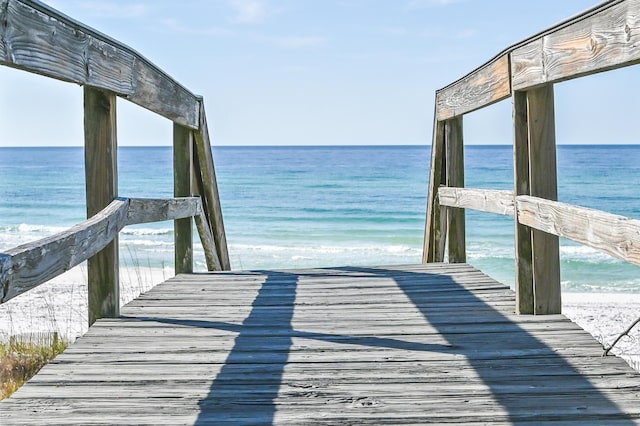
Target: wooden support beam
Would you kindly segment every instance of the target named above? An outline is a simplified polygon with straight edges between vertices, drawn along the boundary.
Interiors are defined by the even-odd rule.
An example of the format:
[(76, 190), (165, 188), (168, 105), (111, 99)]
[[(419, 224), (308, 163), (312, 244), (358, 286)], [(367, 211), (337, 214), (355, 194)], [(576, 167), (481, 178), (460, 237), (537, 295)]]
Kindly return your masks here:
[[(192, 149), (192, 134), (191, 130), (181, 125), (174, 123), (173, 130), (173, 155), (174, 177), (174, 197), (188, 197), (192, 195), (191, 187), (192, 165), (192, 160), (193, 156)], [(192, 217), (174, 220), (174, 237), (175, 247), (174, 254), (176, 274), (193, 272), (193, 234)]]
[[(464, 166), (463, 143), (463, 120), (462, 115), (445, 121), (446, 163), (446, 185), (449, 187), (464, 187)], [(451, 263), (466, 263), (465, 210), (454, 207), (450, 207), (445, 210), (447, 210), (447, 230), (448, 252), (448, 261)]]
[(223, 270), (231, 270), (222, 213), (215, 171), (206, 116), (203, 103), (201, 103), (200, 116), (200, 124), (199, 128), (195, 133), (195, 150), (197, 161), (195, 161), (196, 165), (198, 184), (198, 191), (201, 195), (203, 203), (204, 212), (215, 240), (216, 249), (218, 258)]
[(444, 122), (435, 119), (434, 128), (434, 133), (432, 145), (428, 200), (423, 253), (423, 263), (443, 262), (444, 258), (445, 241), (446, 237), (446, 216), (443, 212), (438, 200), (438, 188), (446, 183), (446, 171), (444, 151), (445, 140)]
[[(552, 85), (545, 85), (527, 92), (527, 106), (528, 114), (530, 195), (554, 201), (557, 201), (557, 175), (554, 106), (554, 93)], [(559, 237), (537, 230), (533, 230), (531, 236), (532, 260), (534, 291), (534, 314), (555, 314), (561, 312), (560, 266), (559, 255)]]
[[(534, 314), (534, 297), (532, 255), (532, 242), (531, 229), (527, 226), (519, 224), (516, 214), (515, 221), (515, 245), (516, 313), (521, 314)], [(529, 130), (526, 92), (514, 92), (513, 101), (514, 147), (514, 195), (530, 195), (529, 171)]]
[[(116, 95), (112, 93), (89, 87), (84, 87), (85, 164), (87, 217), (94, 216), (113, 201), (118, 196), (117, 164)], [(88, 316), (90, 326), (99, 318), (118, 316), (120, 307), (119, 294), (119, 262), (118, 239), (117, 237), (96, 255), (88, 259)]]

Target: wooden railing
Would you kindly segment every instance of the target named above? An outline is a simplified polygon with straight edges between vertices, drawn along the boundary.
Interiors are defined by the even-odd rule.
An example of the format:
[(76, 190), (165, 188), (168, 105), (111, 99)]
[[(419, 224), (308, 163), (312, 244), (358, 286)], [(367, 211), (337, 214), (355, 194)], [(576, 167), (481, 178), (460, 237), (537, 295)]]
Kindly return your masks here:
[[(466, 262), (464, 208), (515, 216), (516, 307), (517, 313), (553, 314), (561, 311), (560, 284), (559, 236), (565, 237), (640, 265), (640, 221), (590, 209), (557, 202), (557, 178), (553, 83), (640, 63), (640, 0), (612, 0), (602, 4), (505, 50), (490, 61), (461, 79), (436, 92), (435, 117), (423, 262), (442, 262), (447, 251), (449, 262)], [(514, 191), (464, 189), (463, 142), (463, 115), (510, 97), (513, 103), (514, 155)]]
[[(84, 86), (84, 123), (87, 221), (57, 235), (12, 249), (0, 255), (0, 302), (4, 302), (87, 260), (89, 295), (89, 324), (101, 317), (113, 317), (119, 314), (118, 232), (128, 224), (175, 219), (175, 272), (193, 272), (192, 216), (196, 222), (209, 270), (229, 270), (230, 265), (203, 100), (189, 91), (137, 52), (35, 0), (0, 0), (0, 64)], [(116, 97), (126, 99), (174, 122), (173, 138), (174, 166), (174, 195), (179, 198), (166, 200), (118, 199), (116, 119)]]

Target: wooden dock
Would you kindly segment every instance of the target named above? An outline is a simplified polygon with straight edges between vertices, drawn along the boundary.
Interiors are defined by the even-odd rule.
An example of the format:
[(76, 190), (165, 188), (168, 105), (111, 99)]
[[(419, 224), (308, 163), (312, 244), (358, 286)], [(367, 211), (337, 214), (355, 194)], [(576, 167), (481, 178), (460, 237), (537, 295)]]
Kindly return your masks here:
[(1, 424), (297, 424), (421, 424), (438, 423), (503, 424), (640, 424), (640, 376), (617, 357), (602, 357), (602, 348), (591, 336), (561, 315), (515, 316), (513, 291), (466, 264), (432, 264), (409, 266), (183, 274), (161, 284), (121, 309), (122, 318), (100, 319), (83, 336), (11, 398), (0, 403)]

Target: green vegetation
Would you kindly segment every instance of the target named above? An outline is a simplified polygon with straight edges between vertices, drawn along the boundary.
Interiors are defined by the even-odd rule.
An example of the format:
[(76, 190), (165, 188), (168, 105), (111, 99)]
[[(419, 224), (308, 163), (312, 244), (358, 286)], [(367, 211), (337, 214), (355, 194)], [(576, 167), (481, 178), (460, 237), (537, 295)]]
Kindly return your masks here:
[(57, 333), (34, 336), (27, 338), (12, 337), (8, 343), (0, 343), (0, 399), (7, 398), (12, 394), (41, 369), (45, 365), (59, 354), (66, 348), (67, 344), (64, 340), (58, 338)]

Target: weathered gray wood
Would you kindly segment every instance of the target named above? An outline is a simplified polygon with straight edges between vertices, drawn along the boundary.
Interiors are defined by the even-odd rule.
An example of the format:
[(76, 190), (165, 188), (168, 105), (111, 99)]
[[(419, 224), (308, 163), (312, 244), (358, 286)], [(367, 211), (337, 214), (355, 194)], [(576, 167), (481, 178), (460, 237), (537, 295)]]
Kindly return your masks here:
[[(193, 216), (201, 217), (203, 213), (199, 197), (187, 197), (186, 198), (166, 199), (117, 198), (104, 209), (86, 221), (54, 235), (10, 249), (0, 255), (0, 304), (8, 300), (46, 282), (78, 265), (98, 253), (116, 238), (120, 230), (127, 225), (171, 220)], [(211, 244), (207, 242), (205, 252), (211, 253)]]
[(640, 58), (640, 0), (609, 1), (600, 7), (574, 19), (515, 49), (511, 54), (514, 90), (524, 90), (541, 84), (558, 82), (569, 79), (638, 63)]
[(8, 250), (3, 256), (7, 265), (2, 268), (7, 272), (0, 278), (0, 287), (3, 291), (0, 302), (5, 302), (67, 271), (83, 262), (100, 251), (110, 243), (125, 225), (128, 206), (128, 199), (117, 199), (87, 221), (55, 235)]
[(514, 216), (514, 197), (512, 191), (502, 190), (491, 190), (467, 188), (460, 188), (440, 187), (438, 192), (441, 205), (466, 209), (467, 208), (484, 212), (510, 216)]
[(223, 270), (231, 270), (222, 213), (217, 184), (213, 160), (204, 104), (201, 102), (200, 119), (200, 124), (199, 128), (195, 133), (195, 140), (197, 159), (195, 163), (200, 185), (199, 192), (201, 195), (205, 214), (214, 238), (217, 255)]
[(182, 125), (196, 129), (199, 123), (199, 99), (148, 60), (132, 49), (64, 15), (42, 3), (30, 0), (6, 0), (0, 3), (0, 21), (3, 22), (0, 47), (0, 63), (57, 79), (95, 87), (115, 93), (139, 105)]
[(473, 71), (463, 78), (436, 92), (437, 120), (446, 120), (478, 109), (508, 98), (511, 93), (510, 84), (509, 61), (508, 54), (504, 53), (481, 67)]
[[(91, 218), (112, 202), (118, 195), (117, 152), (116, 109), (116, 95), (86, 86), (84, 92), (85, 165), (87, 217)], [(97, 318), (108, 317), (116, 317), (119, 313), (119, 259), (118, 240), (117, 236), (105, 248), (87, 261), (89, 312), (88, 318), (90, 326)]]
[(440, 186), (446, 184), (445, 143), (445, 125), (443, 121), (434, 120), (434, 132), (431, 150), (431, 161), (429, 186), (423, 254), (423, 263), (443, 262), (444, 258), (444, 254), (446, 235), (446, 216), (443, 212), (438, 199), (438, 190)]
[[(551, 200), (557, 200), (557, 174), (553, 85), (548, 85), (527, 92), (529, 139), (529, 163), (530, 195)], [(548, 314), (561, 313), (561, 304), (559, 244), (558, 237), (538, 230), (532, 230), (532, 262), (534, 281), (534, 314)]]
[[(464, 187), (464, 166), (463, 143), (463, 120), (462, 115), (445, 121), (446, 170), (446, 185), (450, 187)], [(451, 263), (466, 263), (466, 257), (465, 210), (458, 208), (447, 208), (447, 230), (448, 252), (448, 261)]]
[[(191, 130), (183, 126), (174, 123), (173, 130), (173, 167), (174, 189), (174, 197), (180, 197), (191, 196), (192, 163), (193, 155), (192, 148), (193, 146)], [(174, 261), (176, 274), (193, 272), (193, 236), (192, 221), (191, 216), (174, 221)]]
[(180, 275), (161, 284), (122, 309), (123, 318), (102, 319), (12, 397), (0, 403), (2, 425), (63, 423), (156, 424), (160, 423), (213, 424), (515, 424), (632, 424), (640, 415), (636, 392), (638, 375), (617, 357), (601, 358), (601, 347), (595, 340), (561, 315), (538, 317), (513, 315), (513, 292), (466, 264), (434, 264), (367, 268), (338, 268)]
[[(532, 236), (530, 228), (520, 223), (516, 217), (514, 222), (515, 230), (515, 254), (516, 310), (517, 314), (534, 314), (534, 284), (532, 257)], [(526, 92), (515, 91), (513, 95), (514, 157), (514, 192), (516, 196), (530, 194), (529, 144), (529, 130), (527, 98)]]
[(640, 265), (640, 220), (625, 217), (596, 210), (533, 197), (521, 196), (516, 199), (518, 207), (518, 219), (521, 223), (548, 233), (567, 238), (591, 247), (634, 264)]
[(197, 197), (183, 197), (181, 198), (159, 199), (133, 198), (129, 199), (129, 209), (127, 215), (126, 225), (130, 225), (164, 221), (179, 219), (196, 216), (200, 214), (202, 210), (200, 199)]
[(203, 209), (201, 209), (198, 215), (194, 216), (195, 221), (203, 248), (205, 256), (205, 261), (207, 265), (207, 269), (210, 271), (219, 271), (224, 270), (217, 253), (215, 239), (211, 230), (206, 216)]

